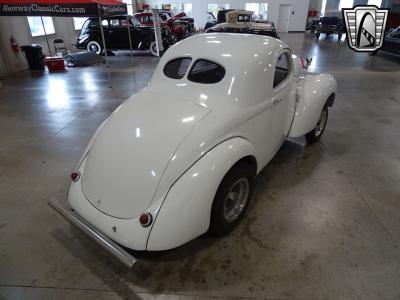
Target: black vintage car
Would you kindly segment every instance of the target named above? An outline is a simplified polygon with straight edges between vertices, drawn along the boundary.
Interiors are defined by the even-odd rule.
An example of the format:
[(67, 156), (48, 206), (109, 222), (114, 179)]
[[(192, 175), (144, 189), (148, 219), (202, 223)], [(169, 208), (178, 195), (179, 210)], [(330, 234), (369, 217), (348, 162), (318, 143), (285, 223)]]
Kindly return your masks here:
[[(131, 39), (132, 48), (136, 50), (150, 50), (151, 55), (157, 55), (157, 46), (156, 46), (154, 30), (153, 26), (141, 26), (140, 22), (133, 16), (115, 16), (102, 20), (103, 31), (107, 50), (130, 50), (130, 41)], [(104, 51), (99, 21), (97, 18), (89, 18), (84, 24), (78, 37), (75, 47), (79, 49), (85, 49), (100, 54)], [(170, 33), (168, 28), (162, 27), (161, 26), (163, 45), (166, 50), (170, 45), (169, 37)], [(130, 33), (131, 38), (129, 40), (128, 29)]]
[(400, 57), (400, 27), (397, 28), (391, 31), (385, 36), (382, 47), (377, 51), (370, 53), (373, 55), (375, 55), (380, 51), (384, 52)]
[(341, 40), (344, 30), (344, 24), (343, 19), (341, 19), (337, 17), (322, 17), (319, 22), (315, 30), (315, 38), (319, 40), (321, 33), (325, 34), (326, 38), (328, 36), (337, 34), (339, 42)]

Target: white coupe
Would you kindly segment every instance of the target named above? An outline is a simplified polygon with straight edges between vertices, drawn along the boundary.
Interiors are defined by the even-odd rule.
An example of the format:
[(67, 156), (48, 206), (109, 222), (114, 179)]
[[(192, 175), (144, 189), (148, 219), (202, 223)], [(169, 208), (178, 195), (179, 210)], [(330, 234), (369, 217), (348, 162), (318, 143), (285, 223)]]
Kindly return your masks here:
[(243, 216), (250, 201), (256, 176), (272, 158), (287, 137), (305, 136), (309, 142), (317, 142), (323, 133), (327, 122), (329, 106), (333, 105), (336, 89), (336, 80), (329, 74), (309, 75), (302, 67), (302, 61), (280, 40), (264, 36), (220, 33), (197, 35), (182, 41), (170, 48), (161, 59), (150, 82), (144, 90), (130, 98), (112, 113), (97, 130), (73, 173), (67, 202), (51, 198), (49, 205), (128, 266), (132, 266), (136, 260), (127, 249), (155, 251), (175, 248), (207, 232), (216, 235), (223, 235), (230, 231)]

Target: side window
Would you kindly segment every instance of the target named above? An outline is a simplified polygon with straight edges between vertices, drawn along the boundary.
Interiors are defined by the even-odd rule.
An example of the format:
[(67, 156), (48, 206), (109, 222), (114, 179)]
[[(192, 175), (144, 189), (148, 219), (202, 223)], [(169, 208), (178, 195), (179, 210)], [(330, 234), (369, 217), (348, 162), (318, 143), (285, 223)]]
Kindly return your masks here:
[(119, 27), (120, 25), (120, 20), (118, 19), (112, 19), (108, 22), (110, 22), (110, 26), (113, 28), (115, 27)]
[(274, 77), (273, 87), (275, 87), (287, 78), (289, 71), (289, 66), (288, 55), (285, 53), (283, 53), (278, 59), (276, 65)]
[(210, 84), (216, 83), (220, 81), (224, 78), (225, 74), (225, 69), (218, 64), (207, 60), (200, 59), (195, 62), (189, 73), (188, 78), (191, 81), (199, 83)]
[(94, 29), (95, 28), (99, 29), (99, 21), (97, 20), (91, 20), (89, 25), (89, 29), (90, 28)]
[(184, 77), (189, 67), (192, 60), (191, 58), (179, 58), (170, 61), (166, 64), (163, 71), (166, 76), (173, 79), (180, 79)]
[(140, 24), (139, 20), (135, 17), (131, 17), (130, 20), (133, 26), (137, 27), (141, 25)]

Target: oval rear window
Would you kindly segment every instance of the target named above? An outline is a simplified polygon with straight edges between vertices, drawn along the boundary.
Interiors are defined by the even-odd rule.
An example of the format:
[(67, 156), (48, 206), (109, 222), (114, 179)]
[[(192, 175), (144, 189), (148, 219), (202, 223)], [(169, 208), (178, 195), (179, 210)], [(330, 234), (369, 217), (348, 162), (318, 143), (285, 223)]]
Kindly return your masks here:
[(170, 61), (166, 64), (163, 71), (166, 76), (173, 79), (182, 79), (185, 75), (189, 67), (192, 60), (191, 58), (179, 58)]
[(216, 83), (220, 81), (224, 78), (225, 74), (225, 69), (218, 64), (207, 60), (200, 59), (195, 62), (189, 73), (188, 78), (191, 81), (199, 83), (210, 84)]

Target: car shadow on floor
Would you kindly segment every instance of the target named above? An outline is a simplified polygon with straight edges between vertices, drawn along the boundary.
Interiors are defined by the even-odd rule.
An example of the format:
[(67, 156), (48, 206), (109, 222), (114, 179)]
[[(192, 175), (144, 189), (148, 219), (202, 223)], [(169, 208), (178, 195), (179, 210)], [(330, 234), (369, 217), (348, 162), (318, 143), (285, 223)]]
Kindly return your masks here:
[[(112, 258), (103, 250), (76, 229), (71, 227), (71, 233), (67, 234), (59, 229), (53, 230), (52, 236), (70, 252), (77, 260), (83, 264), (112, 290), (119, 294), (123, 299), (127, 298), (131, 299), (135, 293), (144, 289), (153, 293), (167, 293), (181, 291), (197, 293), (208, 289), (210, 293), (220, 285), (228, 287), (240, 284), (246, 278), (250, 278), (261, 262), (267, 265), (273, 263), (272, 258), (279, 254), (282, 236), (282, 232), (272, 232), (269, 225), (264, 227), (263, 223), (268, 217), (265, 212), (272, 211), (280, 206), (280, 198), (273, 195), (289, 186), (295, 186), (301, 184), (302, 180), (308, 176), (319, 162), (323, 150), (321, 144), (305, 146), (304, 140), (287, 140), (272, 160), (260, 173), (256, 181), (256, 185), (252, 201), (245, 216), (239, 224), (228, 236), (221, 238), (214, 238), (204, 235), (178, 248), (172, 250), (156, 252), (131, 252), (138, 260), (132, 269), (128, 269)], [(274, 193), (269, 191), (270, 186)]]

